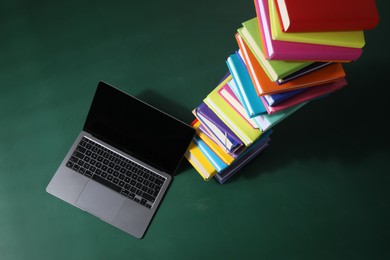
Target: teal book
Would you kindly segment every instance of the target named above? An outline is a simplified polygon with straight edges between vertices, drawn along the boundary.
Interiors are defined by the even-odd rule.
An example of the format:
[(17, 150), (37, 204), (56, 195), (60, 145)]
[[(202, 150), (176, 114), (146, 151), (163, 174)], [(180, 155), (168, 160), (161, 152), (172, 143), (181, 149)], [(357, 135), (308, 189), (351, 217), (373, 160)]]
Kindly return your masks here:
[(196, 145), (205, 156), (210, 162), (218, 173), (224, 170), (228, 165), (222, 161), (214, 151), (201, 139), (197, 136), (193, 139), (195, 145)]
[(266, 114), (258, 116), (259, 121), (259, 125), (262, 130), (265, 131), (271, 128), (272, 128), (283, 120), (291, 115), (308, 103), (310, 101), (306, 101), (306, 102), (301, 103), (292, 107), (282, 110), (276, 113), (270, 114), (272, 115)]
[(244, 63), (241, 59), (238, 54), (233, 54), (228, 57), (226, 62), (230, 72), (236, 85), (238, 90), (239, 100), (241, 100), (243, 105), (247, 112), (250, 118), (258, 115), (263, 114), (267, 112), (261, 100), (256, 91), (246, 67)]

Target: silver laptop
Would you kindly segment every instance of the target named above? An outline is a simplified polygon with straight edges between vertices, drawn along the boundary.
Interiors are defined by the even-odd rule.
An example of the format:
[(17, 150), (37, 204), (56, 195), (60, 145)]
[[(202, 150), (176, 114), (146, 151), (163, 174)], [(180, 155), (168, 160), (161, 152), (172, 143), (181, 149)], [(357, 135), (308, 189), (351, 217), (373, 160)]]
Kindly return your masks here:
[(105, 221), (129, 234), (139, 238), (143, 237), (171, 181), (174, 173), (178, 167), (195, 133), (192, 127), (136, 98), (131, 96), (104, 82), (99, 82), (84, 127), (67, 154), (47, 187), (47, 192)]

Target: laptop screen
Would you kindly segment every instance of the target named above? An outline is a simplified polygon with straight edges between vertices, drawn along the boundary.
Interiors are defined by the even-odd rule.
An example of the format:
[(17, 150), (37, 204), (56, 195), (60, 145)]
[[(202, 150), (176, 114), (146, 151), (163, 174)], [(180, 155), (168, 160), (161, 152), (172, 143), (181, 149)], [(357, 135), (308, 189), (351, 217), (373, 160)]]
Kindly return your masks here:
[(173, 175), (179, 164), (195, 133), (193, 128), (179, 120), (103, 82), (99, 82), (95, 95), (93, 100), (83, 129), (96, 137), (150, 165), (169, 174)]

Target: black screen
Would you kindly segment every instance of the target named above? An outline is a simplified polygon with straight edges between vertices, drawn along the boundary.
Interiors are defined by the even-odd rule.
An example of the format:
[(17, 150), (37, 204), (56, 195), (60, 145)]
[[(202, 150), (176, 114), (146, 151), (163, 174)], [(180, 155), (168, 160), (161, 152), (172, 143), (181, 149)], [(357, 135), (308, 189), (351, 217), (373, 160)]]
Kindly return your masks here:
[(178, 166), (195, 133), (194, 129), (188, 125), (165, 113), (103, 82), (99, 82), (91, 107), (83, 129), (100, 139), (147, 163), (160, 170), (173, 174)]

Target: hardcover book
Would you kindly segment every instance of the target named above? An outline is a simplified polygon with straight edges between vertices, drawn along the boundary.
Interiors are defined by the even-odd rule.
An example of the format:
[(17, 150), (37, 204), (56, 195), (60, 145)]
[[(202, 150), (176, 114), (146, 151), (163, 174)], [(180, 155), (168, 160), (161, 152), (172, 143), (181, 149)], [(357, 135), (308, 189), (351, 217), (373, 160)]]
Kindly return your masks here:
[(194, 141), (193, 139), (194, 144), (198, 147), (203, 154), (210, 162), (213, 166), (213, 167), (217, 172), (221, 172), (223, 170), (227, 168), (228, 164), (224, 163), (211, 148), (207, 146), (208, 145), (202, 141), (198, 136), (195, 136)]
[(233, 152), (240, 148), (244, 144), (237, 136), (205, 103), (203, 103), (194, 109), (193, 113), (195, 116), (202, 124), (207, 126), (207, 127), (219, 141), (228, 152)]
[(189, 146), (185, 154), (185, 158), (187, 159), (200, 175), (203, 179), (207, 181), (211, 179), (217, 172), (216, 170), (211, 163), (201, 151), (198, 146), (195, 145), (194, 141), (192, 141)]
[(240, 98), (243, 102), (241, 102), (250, 118), (266, 112), (266, 110), (260, 99), (260, 98), (257, 94), (245, 65), (241, 59), (238, 54), (231, 54), (227, 60), (227, 64), (230, 72), (237, 87)]
[[(219, 93), (238, 113), (254, 128), (258, 128), (258, 126), (255, 121), (251, 118), (249, 116), (244, 107), (236, 95), (232, 90), (230, 86), (232, 84), (229, 84), (224, 86), (220, 89)], [(235, 83), (233, 82), (228, 82), (233, 84)]]
[(280, 85), (277, 83), (271, 80), (267, 76), (265, 72), (256, 59), (248, 47), (246, 43), (241, 38), (239, 34), (236, 34), (236, 38), (243, 58), (247, 67), (257, 92), (259, 96), (278, 93), (292, 90), (301, 88), (305, 88), (327, 83), (330, 82), (335, 81), (340, 78), (345, 77), (345, 71), (340, 63), (334, 63), (292, 80), (286, 83)]
[[(345, 31), (315, 32), (305, 32), (301, 33), (297, 32), (283, 32), (281, 27), (280, 22), (276, 8), (273, 0), (268, 0), (271, 26), (271, 30), (273, 39), (276, 40), (292, 42), (299, 42), (306, 43), (327, 45), (347, 47), (358, 48), (362, 48), (365, 44), (364, 35), (363, 31)], [(317, 1), (313, 1), (313, 3), (317, 3)]]
[(268, 115), (269, 114), (261, 115), (259, 116), (260, 120), (260, 126), (263, 131), (264, 132), (271, 128), (275, 126), (283, 120), (291, 115), (308, 103), (309, 102), (304, 102), (289, 108), (285, 109), (274, 114)]
[(249, 162), (259, 154), (267, 147), (268, 147), (269, 143), (271, 140), (269, 136), (270, 136), (272, 132), (272, 128), (266, 132), (252, 145), (245, 150), (231, 165), (221, 172), (215, 174), (215, 177), (219, 183), (223, 184), (224, 183), (237, 173), (237, 171), (241, 169)]
[(313, 63), (313, 61), (295, 61), (273, 60), (268, 60), (266, 59), (261, 41), (259, 27), (256, 17), (242, 23), (243, 27), (237, 30), (238, 34), (247, 44), (249, 48), (258, 61), (258, 62), (263, 68), (269, 78), (273, 81), (283, 78), (290, 74), (295, 72)]
[(267, 103), (264, 97), (262, 97), (262, 100), (267, 109), (268, 114), (272, 114), (283, 110), (288, 108), (299, 104), (303, 102), (309, 101), (322, 96), (329, 94), (338, 90), (347, 85), (345, 78), (342, 78), (337, 81), (305, 89), (304, 91), (276, 105), (272, 106), (267, 106)]
[(321, 0), (317, 1), (307, 0), (275, 0), (281, 19), (284, 31), (289, 32), (309, 32), (332, 31), (349, 31), (373, 29), (379, 23), (379, 17), (375, 2), (375, 0), (361, 0), (357, 1), (345, 0)]
[(288, 99), (293, 97), (298, 94), (308, 89), (309, 88), (302, 88), (300, 89), (299, 89), (273, 94), (266, 95), (262, 96), (267, 103), (268, 106), (274, 106)]
[(260, 129), (256, 129), (251, 126), (240, 114), (236, 112), (234, 108), (229, 105), (219, 94), (219, 90), (229, 82), (232, 78), (231, 74), (223, 81), (211, 92), (207, 95), (204, 101), (211, 110), (234, 132), (244, 144), (246, 146), (250, 145), (259, 138), (262, 132)]
[[(264, 48), (267, 59), (276, 60), (305, 60), (328, 61), (347, 61), (356, 60), (362, 55), (362, 48), (354, 48), (334, 46), (302, 43), (273, 40), (271, 30), (268, 0), (254, 0), (255, 4), (258, 22), (261, 34)], [(311, 1), (313, 3), (317, 3), (312, 1)]]
[(231, 164), (236, 157), (235, 157), (228, 153), (228, 151), (223, 147), (216, 142), (206, 131), (202, 126), (201, 128), (201, 123), (197, 118), (192, 126), (196, 129), (196, 132), (197, 135), (207, 146), (211, 148), (222, 161), (227, 164)]
[(304, 68), (289, 75), (282, 79), (277, 80), (276, 82), (279, 84), (283, 84), (287, 82), (302, 76), (324, 67), (333, 63), (334, 62), (314, 62), (314, 63)]

